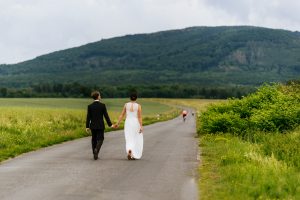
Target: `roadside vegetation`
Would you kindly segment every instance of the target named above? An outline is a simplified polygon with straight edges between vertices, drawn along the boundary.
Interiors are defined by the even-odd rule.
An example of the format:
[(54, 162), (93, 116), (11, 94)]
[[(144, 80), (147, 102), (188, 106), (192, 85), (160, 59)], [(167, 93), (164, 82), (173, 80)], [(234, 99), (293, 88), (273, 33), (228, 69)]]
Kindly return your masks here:
[[(257, 92), (241, 99), (232, 99), (225, 102), (219, 103), (209, 106), (205, 112), (202, 112), (198, 118), (198, 133), (200, 137), (201, 161), (199, 171), (199, 187), (201, 199), (300, 199), (300, 97), (300, 85), (291, 83), (288, 85), (274, 84), (260, 87)], [(200, 101), (196, 108), (202, 109)]]

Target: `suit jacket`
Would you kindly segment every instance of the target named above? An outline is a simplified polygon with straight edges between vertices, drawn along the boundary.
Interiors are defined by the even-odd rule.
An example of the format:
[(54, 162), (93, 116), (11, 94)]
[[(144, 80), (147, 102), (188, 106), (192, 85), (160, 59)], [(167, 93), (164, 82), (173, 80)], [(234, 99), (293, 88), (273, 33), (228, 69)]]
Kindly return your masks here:
[(105, 129), (105, 127), (103, 117), (105, 117), (105, 119), (108, 125), (111, 126), (112, 126), (112, 124), (107, 112), (106, 105), (98, 101), (94, 101), (93, 103), (88, 106), (87, 113), (86, 124), (86, 128), (95, 129)]

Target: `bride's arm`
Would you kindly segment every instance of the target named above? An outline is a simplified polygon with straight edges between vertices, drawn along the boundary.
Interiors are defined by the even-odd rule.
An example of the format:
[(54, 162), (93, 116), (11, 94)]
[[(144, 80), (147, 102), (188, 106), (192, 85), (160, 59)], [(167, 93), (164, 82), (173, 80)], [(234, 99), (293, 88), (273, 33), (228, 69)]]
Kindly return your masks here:
[(126, 104), (125, 104), (121, 113), (118, 120), (117, 125), (118, 127), (120, 123), (123, 119), (126, 113)]
[(142, 118), (142, 110), (141, 105), (139, 105), (138, 110), (138, 118), (140, 125), (140, 133), (144, 132), (143, 131)]

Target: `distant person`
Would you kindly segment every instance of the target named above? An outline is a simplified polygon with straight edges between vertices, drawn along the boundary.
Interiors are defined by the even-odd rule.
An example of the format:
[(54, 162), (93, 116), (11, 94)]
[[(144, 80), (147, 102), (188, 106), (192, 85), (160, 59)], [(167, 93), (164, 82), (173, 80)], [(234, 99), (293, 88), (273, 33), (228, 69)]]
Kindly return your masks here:
[(186, 119), (186, 117), (188, 113), (186, 110), (183, 110), (182, 113), (184, 123)]
[(107, 123), (110, 127), (114, 127), (112, 124), (108, 114), (107, 111), (105, 104), (101, 103), (100, 100), (100, 92), (96, 91), (92, 92), (91, 96), (94, 100), (93, 104), (88, 105), (87, 111), (86, 126), (86, 131), (89, 132), (91, 131), (92, 135), (92, 139), (91, 141), (92, 145), (92, 149), (94, 157), (94, 161), (98, 159), (98, 155), (104, 140), (104, 133), (105, 127), (103, 117), (104, 117)]
[(142, 110), (141, 105), (136, 102), (137, 98), (137, 94), (138, 93), (134, 92), (130, 95), (130, 102), (129, 102), (125, 104), (121, 114), (120, 114), (118, 122), (116, 125), (117, 128), (123, 119), (126, 114), (125, 126), (124, 124), (124, 129), (126, 144), (126, 151), (128, 160), (132, 160), (139, 159), (142, 157), (143, 149), (143, 136), (142, 115)]

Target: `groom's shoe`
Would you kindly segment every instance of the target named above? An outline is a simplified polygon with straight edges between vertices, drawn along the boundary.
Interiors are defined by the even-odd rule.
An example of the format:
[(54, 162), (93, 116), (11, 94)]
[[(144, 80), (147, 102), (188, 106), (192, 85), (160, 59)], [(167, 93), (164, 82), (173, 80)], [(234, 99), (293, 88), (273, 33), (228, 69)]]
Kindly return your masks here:
[(95, 148), (93, 152), (94, 158), (94, 160), (97, 160), (98, 159), (98, 155), (97, 148)]
[(94, 160), (97, 160), (98, 159), (98, 155), (101, 147), (103, 143), (103, 140), (100, 140), (100, 142), (99, 140), (96, 146), (96, 147), (93, 152), (94, 156)]

